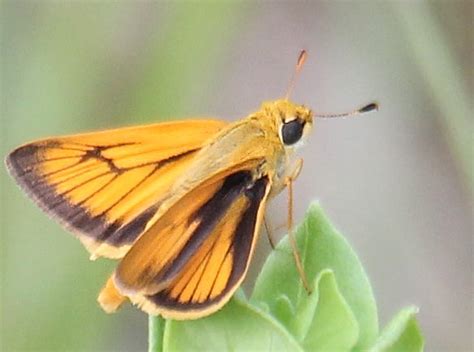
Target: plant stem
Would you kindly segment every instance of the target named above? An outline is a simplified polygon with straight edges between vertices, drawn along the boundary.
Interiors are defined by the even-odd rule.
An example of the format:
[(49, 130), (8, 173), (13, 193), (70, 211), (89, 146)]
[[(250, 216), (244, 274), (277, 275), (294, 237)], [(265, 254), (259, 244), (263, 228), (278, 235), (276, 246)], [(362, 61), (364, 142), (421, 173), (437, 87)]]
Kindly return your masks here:
[(165, 322), (161, 317), (149, 315), (148, 325), (149, 325), (148, 329), (149, 333), (148, 342), (148, 352), (161, 352), (163, 349), (163, 337)]

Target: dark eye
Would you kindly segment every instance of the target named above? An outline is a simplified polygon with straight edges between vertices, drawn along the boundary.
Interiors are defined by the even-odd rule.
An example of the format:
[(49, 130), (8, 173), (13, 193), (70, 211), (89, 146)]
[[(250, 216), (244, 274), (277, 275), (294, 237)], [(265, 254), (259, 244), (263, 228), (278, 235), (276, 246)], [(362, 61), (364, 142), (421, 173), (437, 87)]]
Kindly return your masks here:
[(283, 124), (281, 131), (282, 140), (285, 145), (291, 145), (297, 142), (301, 139), (303, 133), (304, 121), (298, 120), (300, 119), (296, 119), (291, 121), (290, 121)]

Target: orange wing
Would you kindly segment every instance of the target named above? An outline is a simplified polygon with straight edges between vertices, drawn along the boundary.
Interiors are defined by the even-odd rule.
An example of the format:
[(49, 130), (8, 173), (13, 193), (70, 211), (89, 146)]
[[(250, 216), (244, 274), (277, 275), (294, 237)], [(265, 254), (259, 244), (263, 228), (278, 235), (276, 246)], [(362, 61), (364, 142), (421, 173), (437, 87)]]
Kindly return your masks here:
[(112, 258), (120, 258), (125, 254), (159, 209), (161, 197), (171, 186), (178, 176), (183, 174), (196, 153), (205, 143), (212, 136), (225, 126), (225, 122), (214, 120), (193, 120), (124, 128), (113, 130), (40, 140), (17, 148), (7, 157), (6, 162), (9, 170), (18, 183), (46, 213), (57, 219), (66, 227), (74, 232), (94, 257), (101, 256)]
[[(252, 171), (259, 161), (252, 161), (247, 167), (215, 178), (198, 187), (182, 198), (159, 218), (140, 238), (122, 260), (115, 272), (114, 280), (119, 292), (128, 296), (145, 311), (150, 314), (158, 314), (175, 319), (192, 319), (207, 315), (218, 309), (228, 300), (244, 278), (250, 261), (263, 213), (265, 203), (270, 187), (269, 176), (263, 176), (257, 180), (253, 180)], [(113, 311), (120, 302), (109, 304), (113, 297), (107, 302), (105, 291), (111, 287), (107, 287), (99, 299), (105, 310)], [(116, 294), (115, 290), (109, 292)]]

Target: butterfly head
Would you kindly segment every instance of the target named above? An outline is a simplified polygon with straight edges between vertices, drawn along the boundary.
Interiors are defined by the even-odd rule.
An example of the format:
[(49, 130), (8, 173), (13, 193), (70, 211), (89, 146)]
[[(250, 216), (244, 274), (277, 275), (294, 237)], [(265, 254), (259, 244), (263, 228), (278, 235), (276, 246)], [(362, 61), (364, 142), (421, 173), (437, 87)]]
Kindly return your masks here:
[(311, 110), (305, 106), (296, 104), (286, 99), (283, 99), (265, 103), (264, 103), (261, 110), (266, 119), (270, 119), (268, 122), (272, 124), (274, 128), (278, 133), (279, 138), (282, 144), (286, 147), (292, 147), (300, 145), (304, 140), (312, 128), (313, 120), (313, 114)]
[(304, 64), (307, 54), (305, 50), (302, 50), (298, 58), (293, 75), (291, 79), (286, 93), (285, 98), (264, 103), (261, 108), (260, 112), (256, 114), (261, 123), (267, 125), (264, 129), (278, 132), (279, 140), (285, 148), (292, 148), (301, 145), (305, 138), (311, 130), (313, 123), (313, 118), (329, 118), (350, 117), (378, 110), (378, 103), (370, 103), (358, 109), (349, 112), (336, 114), (313, 114), (311, 110), (303, 105), (299, 105), (288, 100), (295, 85), (296, 79), (299, 75)]

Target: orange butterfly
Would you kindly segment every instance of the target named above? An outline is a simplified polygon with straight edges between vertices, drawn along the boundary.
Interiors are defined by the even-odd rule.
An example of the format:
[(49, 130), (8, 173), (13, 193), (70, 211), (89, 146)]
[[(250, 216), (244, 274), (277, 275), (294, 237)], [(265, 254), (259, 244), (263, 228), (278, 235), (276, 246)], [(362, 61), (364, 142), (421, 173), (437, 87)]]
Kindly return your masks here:
[[(127, 297), (147, 313), (175, 319), (194, 319), (211, 314), (227, 302), (245, 277), (260, 229), (267, 200), (277, 194), (295, 178), (301, 165), (290, 161), (295, 148), (311, 129), (314, 114), (307, 108), (283, 99), (265, 103), (258, 111), (235, 123), (212, 120), (194, 120), (164, 123), (39, 140), (19, 147), (8, 156), (6, 162), (10, 172), (18, 183), (42, 209), (75, 234), (91, 254), (91, 258), (103, 257), (122, 259), (97, 299), (106, 312), (115, 311)], [(344, 116), (377, 109), (374, 103)], [(305, 55), (303, 50), (296, 69), (301, 68)], [(326, 118), (340, 115), (319, 115)]]

